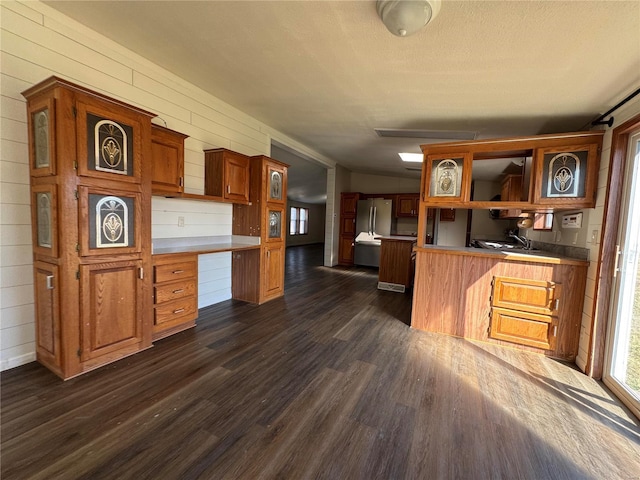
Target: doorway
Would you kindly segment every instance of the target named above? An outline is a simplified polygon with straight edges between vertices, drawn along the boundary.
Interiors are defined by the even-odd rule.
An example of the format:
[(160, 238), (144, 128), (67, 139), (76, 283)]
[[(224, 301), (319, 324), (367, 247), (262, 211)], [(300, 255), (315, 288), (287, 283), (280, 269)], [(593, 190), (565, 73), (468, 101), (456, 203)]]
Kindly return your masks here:
[(610, 321), (603, 382), (640, 418), (640, 240), (640, 160), (640, 129), (630, 133), (624, 177), (624, 186), (620, 211), (612, 296)]

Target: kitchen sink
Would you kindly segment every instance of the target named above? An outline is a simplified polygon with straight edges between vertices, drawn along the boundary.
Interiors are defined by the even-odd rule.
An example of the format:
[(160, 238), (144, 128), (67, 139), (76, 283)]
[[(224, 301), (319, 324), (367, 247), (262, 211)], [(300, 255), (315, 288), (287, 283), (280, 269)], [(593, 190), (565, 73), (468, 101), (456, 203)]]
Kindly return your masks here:
[(494, 241), (475, 240), (471, 243), (473, 247), (494, 250), (508, 251), (529, 252), (536, 252), (538, 249), (525, 249), (523, 245), (508, 242)]

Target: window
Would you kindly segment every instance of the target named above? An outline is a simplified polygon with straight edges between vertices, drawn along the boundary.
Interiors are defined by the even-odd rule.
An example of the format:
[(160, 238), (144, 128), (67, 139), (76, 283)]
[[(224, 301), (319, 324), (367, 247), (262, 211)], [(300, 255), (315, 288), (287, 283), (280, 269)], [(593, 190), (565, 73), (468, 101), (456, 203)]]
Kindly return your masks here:
[(308, 234), (308, 221), (309, 211), (307, 208), (295, 207), (291, 207), (290, 212), (290, 224), (289, 235), (304, 235)]

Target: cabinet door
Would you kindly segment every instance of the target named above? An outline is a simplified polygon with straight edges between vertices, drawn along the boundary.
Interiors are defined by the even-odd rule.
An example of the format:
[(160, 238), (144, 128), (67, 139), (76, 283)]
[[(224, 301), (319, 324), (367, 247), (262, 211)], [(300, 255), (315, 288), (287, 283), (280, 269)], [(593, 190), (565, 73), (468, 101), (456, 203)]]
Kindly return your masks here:
[(272, 245), (264, 247), (264, 255), (263, 288), (263, 297), (265, 300), (282, 295), (284, 291), (284, 243), (277, 245)]
[(152, 193), (162, 195), (183, 192), (184, 178), (184, 135), (152, 124), (151, 147), (152, 145)]
[(223, 195), (225, 199), (236, 202), (245, 203), (249, 203), (249, 158), (241, 155), (226, 155), (224, 163), (224, 179), (225, 189)]
[(454, 205), (469, 202), (470, 193), (471, 155), (468, 153), (462, 153), (451, 155), (428, 155), (423, 165), (425, 174), (423, 175), (424, 183), (423, 188), (424, 196), (423, 200), (428, 203), (437, 203), (438, 205), (449, 204)]
[(84, 256), (101, 255), (109, 255), (141, 252), (141, 194), (133, 192), (116, 190), (108, 190), (91, 187), (79, 187), (80, 213), (79, 217), (80, 255)]
[(396, 212), (396, 217), (418, 217), (419, 199), (419, 194), (413, 194), (409, 195), (397, 195)]
[(341, 219), (340, 231), (340, 235), (347, 236), (351, 236), (355, 238), (356, 232), (356, 218), (351, 216), (342, 216)]
[(556, 346), (557, 332), (557, 318), (549, 316), (536, 314), (513, 310), (498, 308), (493, 308), (491, 312), (491, 318), (490, 337), (496, 339), (539, 348), (546, 350), (555, 350)]
[(355, 216), (357, 213), (357, 203), (360, 197), (360, 193), (341, 193), (341, 215), (348, 215), (350, 214)]
[(55, 99), (51, 97), (29, 102), (28, 113), (29, 143), (30, 169), (31, 176), (36, 177), (56, 175), (55, 106)]
[(595, 204), (595, 193), (599, 163), (598, 144), (589, 145), (546, 148), (538, 149), (536, 156), (536, 185), (534, 191), (534, 200), (536, 204), (547, 205), (552, 204), (557, 206), (594, 208)]
[(57, 185), (53, 184), (32, 185), (31, 192), (32, 198), (31, 202), (33, 251), (38, 254), (54, 258), (58, 257), (58, 220)]
[(285, 219), (286, 219), (283, 208), (278, 206), (268, 205), (266, 210), (267, 220), (266, 230), (264, 233), (264, 239), (265, 243), (279, 243), (284, 241), (285, 231)]
[(279, 165), (276, 165), (268, 161), (266, 165), (267, 173), (267, 187), (266, 191), (267, 195), (267, 202), (271, 203), (282, 204), (286, 203), (287, 181), (287, 169)]
[(138, 114), (121, 107), (94, 99), (88, 98), (77, 102), (77, 112), (76, 123), (77, 133), (78, 175), (113, 180), (120, 182), (140, 183), (142, 167), (142, 128)]
[(354, 240), (353, 236), (341, 236), (339, 246), (339, 264), (344, 265), (353, 265), (354, 261)]
[(544, 315), (557, 315), (560, 299), (561, 289), (561, 285), (555, 282), (495, 276), (493, 280), (493, 288), (491, 300), (492, 306)]
[[(507, 175), (502, 182), (501, 193), (501, 201), (510, 202), (518, 202), (522, 201), (522, 175)], [(502, 218), (516, 218), (523, 212), (519, 209), (509, 209), (507, 210), (500, 210), (499, 217)]]
[(104, 355), (117, 353), (121, 349), (128, 349), (142, 343), (142, 283), (141, 276), (142, 260), (80, 265), (81, 337), (81, 360), (85, 361), (97, 358)]
[(59, 297), (60, 286), (57, 265), (36, 261), (34, 267), (35, 307), (37, 352), (38, 360), (57, 371), (61, 369), (60, 326)]

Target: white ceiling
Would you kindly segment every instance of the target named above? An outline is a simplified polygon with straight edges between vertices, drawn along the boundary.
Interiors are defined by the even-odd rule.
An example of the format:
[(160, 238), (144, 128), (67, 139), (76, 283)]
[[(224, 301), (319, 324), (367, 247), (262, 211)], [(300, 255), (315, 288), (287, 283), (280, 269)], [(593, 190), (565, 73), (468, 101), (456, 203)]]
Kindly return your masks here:
[(481, 138), (573, 131), (588, 127), (589, 122), (640, 86), (640, 1), (444, 1), (438, 16), (415, 36), (400, 38), (388, 32), (377, 16), (375, 1), (365, 1), (90, 1), (48, 1), (49, 5), (123, 45), (353, 171), (416, 177), (419, 172), (405, 170), (396, 153), (400, 151), (419, 152), (424, 138), (378, 138), (373, 128), (452, 130), (476, 131)]

